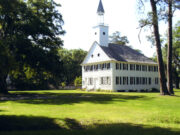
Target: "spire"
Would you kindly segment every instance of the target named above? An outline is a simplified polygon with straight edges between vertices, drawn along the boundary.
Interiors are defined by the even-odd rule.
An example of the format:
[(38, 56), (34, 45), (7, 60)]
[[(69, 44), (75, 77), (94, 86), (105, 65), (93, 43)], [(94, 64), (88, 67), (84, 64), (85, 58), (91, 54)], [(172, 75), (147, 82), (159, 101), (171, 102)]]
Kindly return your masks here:
[(97, 11), (97, 12), (99, 15), (103, 15), (104, 14), (104, 10), (103, 5), (101, 0), (99, 1), (99, 5)]

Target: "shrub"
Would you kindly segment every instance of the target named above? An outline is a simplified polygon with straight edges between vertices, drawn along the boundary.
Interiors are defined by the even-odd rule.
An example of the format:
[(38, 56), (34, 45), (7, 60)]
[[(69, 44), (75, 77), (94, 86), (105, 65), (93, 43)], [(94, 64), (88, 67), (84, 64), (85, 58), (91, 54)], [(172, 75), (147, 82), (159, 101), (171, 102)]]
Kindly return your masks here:
[(66, 86), (66, 82), (62, 82), (61, 85), (63, 88)]
[(82, 86), (82, 77), (76, 77), (74, 81), (74, 85), (77, 87)]

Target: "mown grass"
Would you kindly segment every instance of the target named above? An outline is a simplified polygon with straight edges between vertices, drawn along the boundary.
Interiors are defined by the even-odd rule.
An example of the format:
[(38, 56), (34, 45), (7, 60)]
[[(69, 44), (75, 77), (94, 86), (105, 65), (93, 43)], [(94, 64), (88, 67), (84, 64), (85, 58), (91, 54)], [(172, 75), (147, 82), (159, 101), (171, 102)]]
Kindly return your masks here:
[(180, 90), (175, 90), (176, 96), (160, 96), (159, 93), (120, 93), (88, 92), (73, 90), (54, 90), (52, 91), (14, 91), (8, 96), (2, 100), (0, 100), (0, 134), (3, 135), (66, 135), (129, 135), (180, 135)]

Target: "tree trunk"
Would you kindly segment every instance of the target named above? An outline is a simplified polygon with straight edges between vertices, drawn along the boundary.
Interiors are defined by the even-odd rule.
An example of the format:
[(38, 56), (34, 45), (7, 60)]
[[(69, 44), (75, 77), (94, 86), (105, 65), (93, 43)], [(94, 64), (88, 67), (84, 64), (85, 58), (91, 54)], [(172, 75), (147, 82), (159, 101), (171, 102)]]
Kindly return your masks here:
[(158, 63), (159, 74), (160, 82), (160, 94), (163, 95), (169, 95), (166, 84), (165, 75), (164, 67), (163, 62), (162, 54), (161, 45), (159, 31), (158, 20), (157, 11), (156, 2), (154, 0), (150, 0), (151, 4), (151, 6), (153, 14), (153, 23), (154, 33), (156, 44), (157, 59)]
[(172, 80), (172, 41), (173, 43), (172, 38), (173, 38), (172, 35), (172, 0), (168, 0), (168, 49), (167, 64), (167, 76), (168, 92), (173, 95), (174, 95)]
[(8, 76), (0, 76), (0, 93), (4, 94), (8, 94), (7, 88), (6, 77)]
[(179, 89), (179, 79), (178, 72), (176, 71), (174, 72), (174, 76), (175, 88), (178, 89)]
[(177, 77), (175, 81), (176, 90), (177, 89), (179, 89), (179, 77)]

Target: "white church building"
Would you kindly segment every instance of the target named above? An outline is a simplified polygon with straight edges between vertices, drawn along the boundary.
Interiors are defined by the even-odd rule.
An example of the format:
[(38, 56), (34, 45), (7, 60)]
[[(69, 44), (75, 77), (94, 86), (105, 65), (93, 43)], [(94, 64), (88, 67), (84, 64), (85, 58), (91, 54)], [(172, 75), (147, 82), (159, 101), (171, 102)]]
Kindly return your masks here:
[(97, 12), (99, 19), (99, 23), (94, 29), (95, 42), (92, 45), (87, 55), (82, 63), (82, 88), (89, 90), (96, 90), (100, 89), (100, 90), (123, 91), (132, 91), (149, 90), (154, 88), (159, 89), (159, 85), (158, 70), (157, 63), (156, 63), (142, 54), (125, 45), (121, 45), (117, 44), (109, 43), (108, 39), (109, 39), (108, 31), (109, 27), (104, 24), (104, 10), (103, 5), (101, 0), (100, 0)]

